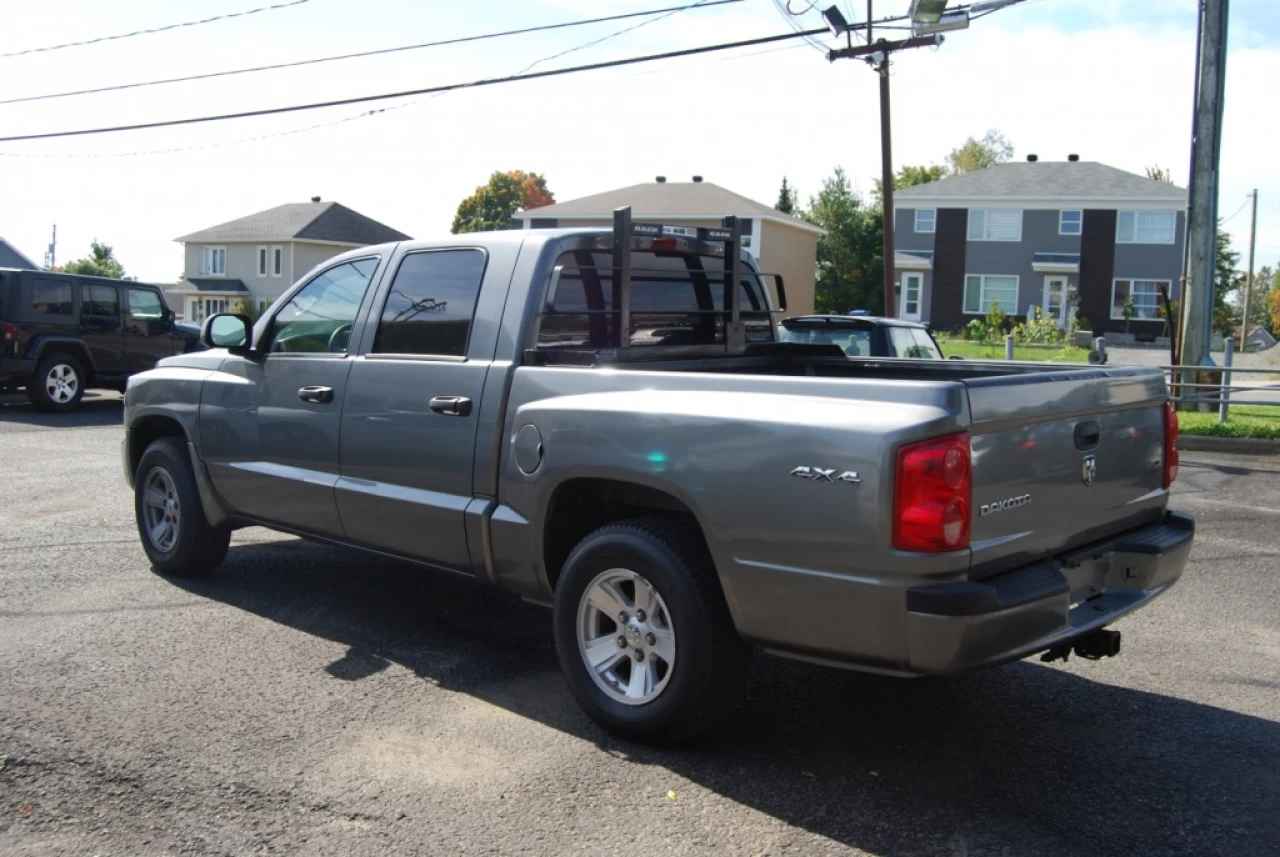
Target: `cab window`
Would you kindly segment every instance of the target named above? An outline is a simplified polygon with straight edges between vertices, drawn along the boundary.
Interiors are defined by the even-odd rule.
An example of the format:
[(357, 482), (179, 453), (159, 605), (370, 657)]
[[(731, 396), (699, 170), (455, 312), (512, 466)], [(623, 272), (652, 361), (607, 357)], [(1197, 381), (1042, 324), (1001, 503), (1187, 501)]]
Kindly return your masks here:
[(319, 353), (346, 354), (349, 348), (351, 332), (361, 303), (378, 263), (377, 258), (367, 258), (340, 264), (319, 274), (284, 304), (272, 320), (269, 351), (275, 353)]

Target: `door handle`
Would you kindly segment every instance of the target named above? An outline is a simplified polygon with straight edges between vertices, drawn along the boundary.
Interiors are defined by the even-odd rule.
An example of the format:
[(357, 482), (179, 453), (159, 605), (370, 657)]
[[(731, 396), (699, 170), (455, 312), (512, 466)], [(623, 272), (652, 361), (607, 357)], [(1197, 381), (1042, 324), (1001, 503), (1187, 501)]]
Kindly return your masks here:
[(471, 411), (471, 398), (459, 396), (437, 396), (430, 399), (429, 406), (432, 411), (447, 416), (468, 417)]
[(298, 396), (301, 400), (310, 402), (323, 404), (332, 402), (334, 392), (332, 387), (322, 386), (304, 386), (298, 390)]

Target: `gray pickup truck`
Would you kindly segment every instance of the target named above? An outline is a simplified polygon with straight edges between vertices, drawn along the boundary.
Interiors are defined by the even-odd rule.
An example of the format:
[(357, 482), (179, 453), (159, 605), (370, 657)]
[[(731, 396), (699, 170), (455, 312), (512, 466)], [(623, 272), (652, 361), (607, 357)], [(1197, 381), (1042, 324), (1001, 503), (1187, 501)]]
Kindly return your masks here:
[(1159, 369), (850, 358), (837, 346), (778, 342), (774, 317), (786, 300), (780, 277), (773, 288), (742, 249), (735, 221), (688, 236), (632, 220), (624, 208), (611, 229), (507, 231), (367, 247), (333, 258), (298, 282), (252, 329), (247, 318), (219, 314), (204, 323), (206, 351), (168, 358), (128, 385), (122, 451), (143, 548), (160, 573), (207, 573), (224, 561), (231, 529), (255, 524), (470, 576), (550, 607), (558, 657), (575, 698), (603, 727), (634, 739), (671, 743), (709, 730), (743, 695), (753, 644), (776, 654), (893, 675), (955, 674), (1043, 653), (1045, 659), (1115, 655), (1119, 633), (1103, 628), (1167, 590), (1182, 574), (1194, 532), (1191, 518), (1166, 509), (1177, 467), (1176, 426)]

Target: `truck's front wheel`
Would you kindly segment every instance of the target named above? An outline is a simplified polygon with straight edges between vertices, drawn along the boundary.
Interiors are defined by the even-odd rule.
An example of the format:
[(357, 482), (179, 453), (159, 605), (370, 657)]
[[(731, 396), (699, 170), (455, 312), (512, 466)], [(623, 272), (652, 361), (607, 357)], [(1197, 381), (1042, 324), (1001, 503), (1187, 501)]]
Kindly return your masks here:
[(629, 520), (598, 529), (579, 543), (566, 562), (556, 590), (554, 622), (558, 657), (575, 697), (590, 716), (608, 730), (628, 738), (656, 743), (670, 743), (692, 738), (710, 729), (736, 706), (743, 694), (749, 670), (749, 647), (737, 636), (709, 557), (700, 541), (684, 527), (661, 518)]
[(161, 573), (174, 576), (194, 576), (208, 573), (222, 563), (229, 546), (230, 533), (229, 529), (210, 527), (200, 501), (192, 463), (184, 444), (177, 438), (167, 437), (154, 441), (142, 455), (134, 480), (136, 522), (143, 547), (154, 568)]

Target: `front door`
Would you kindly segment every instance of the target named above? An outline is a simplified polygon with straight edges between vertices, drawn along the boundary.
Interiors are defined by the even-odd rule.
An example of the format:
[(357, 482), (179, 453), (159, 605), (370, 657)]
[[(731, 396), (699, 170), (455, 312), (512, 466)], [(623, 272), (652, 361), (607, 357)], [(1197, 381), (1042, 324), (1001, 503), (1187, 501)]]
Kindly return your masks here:
[(108, 374), (121, 373), (123, 368), (124, 333), (121, 321), (121, 310), (118, 289), (116, 285), (82, 283), (79, 287), (81, 291), (80, 310), (80, 337), (88, 348), (93, 359), (96, 372)]
[[(343, 406), (341, 434), (341, 478), (337, 485), (337, 504), (349, 540), (462, 571), (472, 566), (465, 533), (464, 510), (473, 497), (473, 467), (482, 393), (497, 337), (492, 324), (473, 332), (472, 322), (487, 267), (493, 265), (485, 251), (471, 247), (406, 253), (396, 264), (394, 277), (375, 307), (376, 332), (362, 343), (364, 354), (353, 361), (348, 396)], [(502, 306), (500, 299), (487, 309), (497, 318)], [(490, 282), (507, 282), (491, 272)]]
[[(371, 257), (338, 264), (318, 274), (278, 309), (258, 344), (258, 354), (246, 357), (228, 357), (214, 383), (206, 384), (201, 406), (201, 437), (212, 483), (234, 512), (315, 535), (344, 538), (333, 489), (339, 476), (339, 435), (341, 411), (352, 364), (348, 351), (358, 312), (378, 266), (378, 258)], [(240, 377), (238, 382), (221, 380), (227, 375)]]
[(1043, 306), (1044, 316), (1054, 319), (1060, 329), (1066, 327), (1067, 298), (1068, 280), (1066, 276), (1060, 275), (1050, 275), (1045, 277), (1044, 285)]
[(166, 310), (159, 291), (125, 286), (126, 298), (126, 311), (124, 358), (124, 368), (130, 374), (153, 369), (158, 360), (174, 353), (173, 331), (170, 317)]
[(919, 321), (921, 317), (921, 308), (923, 275), (919, 273), (903, 273), (899, 311), (899, 318)]

